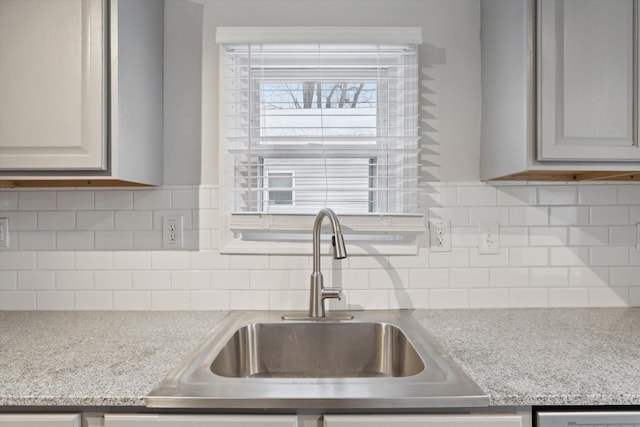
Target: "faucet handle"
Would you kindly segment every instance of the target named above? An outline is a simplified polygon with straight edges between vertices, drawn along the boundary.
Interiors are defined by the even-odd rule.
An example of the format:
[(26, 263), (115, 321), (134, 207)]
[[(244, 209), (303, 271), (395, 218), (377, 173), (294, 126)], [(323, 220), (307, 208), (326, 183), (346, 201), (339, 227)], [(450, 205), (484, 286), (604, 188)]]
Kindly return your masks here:
[(336, 299), (341, 300), (343, 295), (342, 290), (343, 289), (337, 288), (333, 288), (329, 287), (327, 288), (323, 288), (322, 291), (322, 298), (325, 299)]

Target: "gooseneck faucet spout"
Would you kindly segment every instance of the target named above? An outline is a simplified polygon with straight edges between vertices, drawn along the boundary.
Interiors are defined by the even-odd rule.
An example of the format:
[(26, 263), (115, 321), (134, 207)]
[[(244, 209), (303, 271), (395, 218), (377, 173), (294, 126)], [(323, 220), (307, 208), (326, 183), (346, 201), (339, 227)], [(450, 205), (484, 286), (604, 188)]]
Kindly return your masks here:
[(322, 223), (325, 217), (329, 218), (332, 228), (332, 242), (334, 255), (334, 259), (343, 259), (347, 257), (346, 249), (338, 218), (334, 211), (328, 208), (323, 208), (318, 213), (315, 219), (313, 230), (313, 271), (311, 276), (310, 289), (310, 295), (309, 318), (321, 318), (325, 317), (324, 299), (333, 298), (341, 299), (342, 295), (342, 291), (338, 288), (325, 288), (323, 282), (323, 278), (320, 265), (320, 234)]

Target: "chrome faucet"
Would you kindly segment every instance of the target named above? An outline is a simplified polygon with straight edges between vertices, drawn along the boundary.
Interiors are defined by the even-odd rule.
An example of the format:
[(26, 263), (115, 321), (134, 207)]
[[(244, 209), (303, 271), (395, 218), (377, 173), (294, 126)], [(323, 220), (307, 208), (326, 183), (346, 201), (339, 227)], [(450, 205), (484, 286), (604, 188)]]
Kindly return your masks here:
[(323, 277), (320, 266), (320, 236), (321, 226), (324, 218), (328, 217), (331, 223), (333, 233), (332, 238), (333, 253), (334, 259), (343, 259), (347, 257), (347, 254), (338, 218), (334, 211), (328, 208), (323, 208), (318, 213), (315, 219), (313, 230), (313, 269), (310, 282), (310, 295), (309, 318), (318, 318), (325, 317), (325, 313), (324, 300), (330, 298), (337, 298), (339, 301), (342, 297), (342, 291), (338, 288), (325, 288), (323, 282)]
[[(334, 211), (328, 208), (323, 208), (317, 213), (313, 227), (313, 270), (310, 281), (310, 295), (308, 316), (292, 315), (285, 315), (281, 317), (285, 320), (320, 320), (326, 318), (324, 303), (325, 299), (335, 298), (340, 300), (342, 297), (342, 292), (340, 288), (325, 288), (323, 282), (323, 277), (320, 266), (320, 234), (323, 218), (328, 217), (331, 223), (332, 229), (332, 242), (334, 259), (343, 259), (347, 257), (347, 254), (339, 221)], [(345, 320), (354, 318), (349, 314), (345, 313), (339, 315), (333, 314), (330, 316), (332, 320)]]

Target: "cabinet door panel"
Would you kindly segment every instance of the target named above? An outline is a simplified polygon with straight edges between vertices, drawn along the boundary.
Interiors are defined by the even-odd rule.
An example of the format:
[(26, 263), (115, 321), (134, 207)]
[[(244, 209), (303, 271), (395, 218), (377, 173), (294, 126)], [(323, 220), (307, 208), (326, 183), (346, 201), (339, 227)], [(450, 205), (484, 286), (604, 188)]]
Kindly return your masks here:
[(105, 427), (219, 427), (240, 427), (244, 426), (277, 427), (297, 427), (297, 417), (293, 415), (284, 416), (278, 415), (269, 416), (237, 415), (124, 415), (113, 415), (107, 414), (105, 417)]
[(0, 426), (5, 427), (81, 427), (81, 418), (80, 414), (0, 414)]
[(0, 0), (0, 170), (104, 170), (106, 166), (106, 147), (104, 133), (106, 129), (104, 83), (106, 61), (103, 48), (105, 25), (102, 0)]
[(634, 129), (637, 112), (633, 101), (636, 95), (634, 53), (634, 26), (635, 0), (542, 0), (539, 4), (538, 86), (539, 90), (539, 133), (538, 160), (602, 160), (631, 161), (640, 159), (640, 151)]
[(524, 427), (524, 421), (522, 416), (518, 415), (325, 415), (324, 419), (325, 427), (475, 427)]

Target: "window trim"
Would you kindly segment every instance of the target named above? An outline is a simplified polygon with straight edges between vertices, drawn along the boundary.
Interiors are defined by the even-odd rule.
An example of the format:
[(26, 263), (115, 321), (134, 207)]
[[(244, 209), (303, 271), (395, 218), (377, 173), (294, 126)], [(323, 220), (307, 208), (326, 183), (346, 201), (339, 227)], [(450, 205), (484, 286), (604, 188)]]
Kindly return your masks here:
[[(220, 123), (219, 129), (220, 179), (220, 252), (228, 254), (289, 254), (306, 255), (311, 254), (311, 244), (307, 242), (273, 241), (248, 241), (235, 237), (234, 230), (254, 230), (264, 233), (306, 233), (310, 236), (315, 215), (310, 214), (244, 213), (233, 213), (229, 201), (233, 193), (233, 173), (228, 172), (234, 163), (229, 160), (232, 156), (225, 144), (225, 96), (219, 96)], [(343, 27), (318, 27), (250, 28), (217, 28), (217, 41), (220, 45), (219, 55), (222, 56), (225, 43), (310, 43), (389, 44), (422, 44), (421, 28)], [(417, 255), (419, 238), (428, 229), (424, 214), (377, 214), (339, 215), (350, 255), (370, 255), (374, 253), (382, 255)], [(389, 242), (357, 240), (357, 236), (366, 233), (393, 237)], [(221, 76), (219, 80), (219, 94), (225, 94), (224, 80)], [(349, 236), (355, 237), (349, 242)]]

